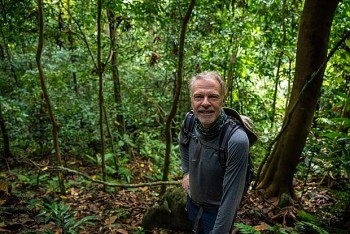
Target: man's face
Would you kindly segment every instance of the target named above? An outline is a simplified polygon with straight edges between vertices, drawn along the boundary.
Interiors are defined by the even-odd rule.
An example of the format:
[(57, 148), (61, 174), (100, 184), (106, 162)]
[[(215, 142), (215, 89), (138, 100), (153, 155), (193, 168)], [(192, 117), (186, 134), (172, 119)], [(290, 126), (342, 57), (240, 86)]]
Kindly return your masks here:
[(217, 120), (220, 115), (223, 104), (224, 103), (223, 98), (223, 94), (221, 94), (221, 88), (219, 82), (215, 80), (209, 79), (202, 79), (194, 81), (192, 88), (191, 106), (196, 116), (204, 128), (208, 128)]

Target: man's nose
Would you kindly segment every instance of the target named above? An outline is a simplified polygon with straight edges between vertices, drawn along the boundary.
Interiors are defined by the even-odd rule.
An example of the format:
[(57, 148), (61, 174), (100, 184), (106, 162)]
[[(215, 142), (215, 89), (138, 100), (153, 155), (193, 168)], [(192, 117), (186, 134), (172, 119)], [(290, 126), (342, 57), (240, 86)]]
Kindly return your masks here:
[(209, 101), (209, 98), (208, 97), (204, 97), (202, 104), (202, 106), (210, 106), (211, 105)]

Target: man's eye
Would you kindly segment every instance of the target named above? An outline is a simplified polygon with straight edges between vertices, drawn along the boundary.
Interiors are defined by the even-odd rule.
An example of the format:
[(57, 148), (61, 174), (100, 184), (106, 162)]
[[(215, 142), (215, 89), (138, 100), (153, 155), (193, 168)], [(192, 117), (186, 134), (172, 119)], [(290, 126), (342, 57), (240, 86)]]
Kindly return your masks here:
[(219, 99), (219, 96), (215, 95), (211, 95), (213, 96), (209, 96), (209, 99), (215, 101)]
[(198, 101), (203, 99), (203, 96), (194, 96), (194, 100)]

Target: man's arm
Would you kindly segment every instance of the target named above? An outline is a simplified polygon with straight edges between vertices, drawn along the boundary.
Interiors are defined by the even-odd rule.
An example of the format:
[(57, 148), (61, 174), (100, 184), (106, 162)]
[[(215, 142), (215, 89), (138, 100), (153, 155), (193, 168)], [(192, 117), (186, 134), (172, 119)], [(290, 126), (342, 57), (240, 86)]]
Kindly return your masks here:
[(231, 228), (238, 208), (242, 198), (245, 185), (246, 174), (248, 162), (249, 147), (249, 143), (248, 138), (246, 134), (243, 129), (238, 129), (231, 137), (228, 143), (228, 156), (226, 164), (226, 169), (224, 177), (223, 186), (223, 195), (214, 227), (211, 234), (224, 234), (229, 233)]
[(182, 181), (182, 186), (187, 192), (189, 188), (189, 154), (188, 145), (184, 145), (181, 143), (182, 141), (183, 136), (181, 132), (180, 131), (178, 138), (180, 153), (181, 158), (182, 170), (184, 175)]

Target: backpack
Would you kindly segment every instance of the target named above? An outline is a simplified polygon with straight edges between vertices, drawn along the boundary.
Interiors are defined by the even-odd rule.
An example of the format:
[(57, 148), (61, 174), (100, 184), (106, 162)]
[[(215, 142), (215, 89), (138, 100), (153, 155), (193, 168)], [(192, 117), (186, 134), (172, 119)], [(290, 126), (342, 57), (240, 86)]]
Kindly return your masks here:
[[(235, 131), (240, 128), (244, 129), (248, 137), (249, 141), (249, 147), (256, 143), (257, 139), (257, 135), (253, 132), (252, 127), (252, 121), (249, 117), (239, 114), (236, 110), (229, 108), (223, 107), (224, 110), (228, 117), (227, 121), (226, 121), (221, 129), (219, 136), (219, 144), (217, 145), (199, 138), (193, 133), (195, 122), (195, 116), (192, 110), (187, 113), (182, 125), (181, 130), (183, 136), (182, 145), (187, 145), (192, 137), (202, 145), (207, 146), (219, 151), (219, 161), (222, 167), (222, 168), (226, 169), (226, 164), (228, 152), (227, 143), (230, 138)], [(254, 168), (252, 158), (249, 152), (248, 161), (248, 166), (247, 171), (244, 191), (243, 196), (245, 196), (254, 178)]]

